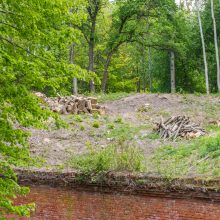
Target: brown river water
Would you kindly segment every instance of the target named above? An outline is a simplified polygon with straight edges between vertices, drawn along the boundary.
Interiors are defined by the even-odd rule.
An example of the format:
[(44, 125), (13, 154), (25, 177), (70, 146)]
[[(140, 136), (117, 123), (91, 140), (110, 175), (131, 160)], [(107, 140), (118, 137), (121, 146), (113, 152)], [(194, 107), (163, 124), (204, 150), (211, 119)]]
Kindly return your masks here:
[(50, 220), (143, 220), (147, 219), (152, 220), (189, 220), (193, 219), (208, 220), (220, 220), (220, 202), (213, 202), (205, 200), (185, 199), (178, 199), (164, 198), (145, 196), (126, 195), (118, 194), (109, 194), (95, 193), (71, 190), (59, 188), (39, 187), (32, 187), (30, 195), (25, 198), (19, 198), (17, 204), (24, 202), (35, 202), (36, 206), (36, 212), (31, 214), (31, 218), (20, 218), (16, 217), (15, 219)]

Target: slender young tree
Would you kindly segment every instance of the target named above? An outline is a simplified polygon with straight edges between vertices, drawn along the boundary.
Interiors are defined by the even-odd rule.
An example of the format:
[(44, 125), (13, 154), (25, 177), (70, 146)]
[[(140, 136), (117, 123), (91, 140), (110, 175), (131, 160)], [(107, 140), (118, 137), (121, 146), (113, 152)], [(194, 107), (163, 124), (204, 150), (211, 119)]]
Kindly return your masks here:
[(214, 11), (214, 5), (213, 0), (211, 0), (211, 11), (213, 23), (214, 38), (215, 48), (216, 56), (217, 72), (217, 84), (218, 92), (220, 92), (220, 73), (219, 58), (218, 40), (217, 35), (216, 23)]
[[(88, 3), (87, 11), (89, 16), (89, 36), (87, 39), (88, 44), (89, 46), (89, 50), (88, 54), (89, 60), (88, 70), (92, 72), (94, 72), (94, 58), (95, 40), (95, 35), (96, 31), (97, 19), (98, 15), (101, 10), (103, 4), (103, 0), (89, 0)], [(95, 91), (95, 84), (93, 80), (91, 80), (90, 83), (90, 90), (93, 94)]]
[(175, 77), (176, 79), (175, 72), (175, 55), (174, 51), (171, 50), (170, 53), (170, 66), (171, 82), (171, 93), (175, 93), (176, 91), (176, 82)]
[(152, 93), (152, 74), (151, 59), (151, 49), (152, 48), (148, 47), (148, 69), (149, 79), (150, 89), (150, 93)]
[(206, 53), (205, 42), (204, 37), (202, 24), (201, 20), (200, 11), (198, 3), (198, 0), (196, 0), (195, 5), (196, 3), (196, 8), (198, 20), (199, 24), (200, 32), (201, 39), (203, 52), (203, 57), (204, 63), (205, 73), (206, 89), (206, 93), (208, 94), (210, 93), (209, 86), (209, 82), (208, 69), (207, 58)]
[[(77, 95), (78, 94), (78, 90), (77, 79), (78, 78), (74, 77), (72, 83), (72, 85), (73, 91), (72, 91), (74, 95)], [(72, 44), (70, 48), (70, 64), (74, 64), (74, 50), (75, 44)]]

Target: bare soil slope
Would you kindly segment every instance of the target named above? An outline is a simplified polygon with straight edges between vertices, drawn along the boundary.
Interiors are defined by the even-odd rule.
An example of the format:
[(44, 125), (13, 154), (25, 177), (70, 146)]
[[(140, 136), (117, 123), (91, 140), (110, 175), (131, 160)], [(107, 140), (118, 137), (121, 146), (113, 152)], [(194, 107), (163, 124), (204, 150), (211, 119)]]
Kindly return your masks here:
[[(100, 149), (105, 147), (110, 144), (116, 144), (122, 141), (126, 144), (136, 146), (141, 148), (146, 156), (150, 156), (155, 149), (171, 142), (162, 140), (153, 132), (154, 123), (159, 120), (161, 116), (166, 119), (171, 116), (184, 115), (191, 117), (192, 121), (199, 123), (206, 129), (210, 120), (220, 119), (220, 96), (215, 96), (176, 95), (164, 94), (137, 94), (115, 101), (107, 102), (103, 104), (106, 108), (106, 115), (102, 116), (94, 115), (82, 115), (78, 116), (70, 115), (65, 115), (61, 117), (69, 124), (69, 128), (63, 129), (56, 129), (52, 128), (48, 130), (44, 130), (30, 129), (32, 136), (30, 139), (31, 147), (31, 152), (33, 156), (39, 156), (45, 159), (48, 167), (64, 167), (69, 165), (65, 162), (74, 155), (85, 153), (90, 149)], [(187, 140), (177, 140), (176, 145), (189, 141)]]

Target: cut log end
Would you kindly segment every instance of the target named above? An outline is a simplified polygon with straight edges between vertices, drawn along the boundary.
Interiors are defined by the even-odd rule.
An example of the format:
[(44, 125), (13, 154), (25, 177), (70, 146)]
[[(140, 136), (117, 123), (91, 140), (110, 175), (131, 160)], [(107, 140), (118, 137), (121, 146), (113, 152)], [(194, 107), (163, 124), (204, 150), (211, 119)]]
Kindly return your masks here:
[[(46, 97), (46, 95), (42, 93), (38, 92), (34, 94), (38, 97), (41, 98), (44, 103), (45, 104), (54, 112), (61, 114), (77, 114), (84, 113), (88, 114), (97, 113), (102, 115), (105, 114), (105, 108), (102, 106), (98, 105), (97, 98), (95, 97), (73, 96), (75, 95), (63, 97), (62, 96), (54, 97)], [(41, 107), (45, 107), (45, 105)]]

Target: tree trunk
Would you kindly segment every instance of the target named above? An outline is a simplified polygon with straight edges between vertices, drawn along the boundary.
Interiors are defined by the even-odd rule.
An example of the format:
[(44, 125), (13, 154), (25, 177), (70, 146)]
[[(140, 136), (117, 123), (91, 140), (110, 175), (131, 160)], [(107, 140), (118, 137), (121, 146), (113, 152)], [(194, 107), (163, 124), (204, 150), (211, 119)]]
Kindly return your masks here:
[(149, 78), (150, 92), (151, 94), (152, 92), (152, 80), (151, 65), (151, 49), (149, 46), (148, 51), (148, 64)]
[[(78, 93), (77, 78), (74, 77), (73, 80), (72, 86), (73, 90), (74, 91), (72, 91), (74, 95), (77, 95)], [(70, 64), (74, 64), (74, 44), (72, 44), (70, 48)]]
[(214, 38), (215, 48), (216, 56), (217, 72), (217, 82), (218, 92), (220, 92), (220, 73), (219, 58), (219, 53), (218, 46), (217, 35), (216, 24), (214, 12), (214, 5), (213, 0), (211, 0), (211, 9), (213, 24), (214, 34)]
[(113, 55), (117, 50), (123, 42), (119, 42), (114, 48), (113, 47), (109, 53), (108, 53), (104, 68), (104, 72), (102, 81), (101, 88), (102, 92), (106, 93), (104, 92), (106, 92), (108, 77), (109, 73), (108, 70), (111, 60), (111, 59)]
[[(140, 93), (140, 85), (141, 81), (140, 80), (140, 76), (136, 84), (137, 86), (137, 93)], [(139, 68), (138, 63), (136, 67), (136, 73), (138, 77), (139, 75)]]
[(170, 66), (171, 82), (171, 93), (175, 93), (176, 92), (176, 88), (175, 75), (175, 55), (173, 51), (170, 51)]
[(111, 60), (113, 53), (114, 52), (110, 52), (107, 57), (106, 63), (105, 64), (103, 77), (101, 87), (102, 92), (104, 93), (106, 92), (108, 77), (108, 70)]
[(199, 8), (198, 5), (198, 0), (196, 2), (196, 6), (198, 17), (199, 26), (200, 30), (201, 39), (203, 52), (203, 56), (204, 64), (205, 72), (206, 88), (206, 93), (208, 94), (210, 93), (209, 88), (209, 82), (208, 69), (207, 60), (206, 51), (204, 37), (202, 25), (200, 14)]
[[(94, 16), (93, 19), (91, 29), (89, 43), (89, 55), (88, 53), (89, 59), (89, 65), (88, 70), (92, 72), (94, 72), (94, 55), (95, 41), (95, 37), (96, 21), (96, 16)], [(94, 80), (91, 80), (90, 83), (90, 91), (91, 93), (95, 93), (95, 85)]]
[[(89, 65), (88, 69), (90, 72), (94, 72), (94, 42), (90, 42), (89, 47)], [(95, 93), (95, 85), (93, 80), (90, 80), (90, 91), (91, 93)]]
[(73, 82), (73, 94), (76, 95), (78, 94), (78, 85), (77, 78), (74, 77), (73, 80), (72, 84)]

